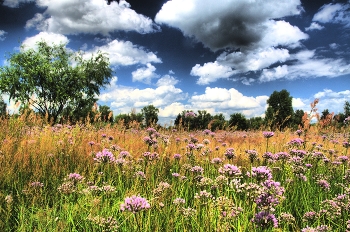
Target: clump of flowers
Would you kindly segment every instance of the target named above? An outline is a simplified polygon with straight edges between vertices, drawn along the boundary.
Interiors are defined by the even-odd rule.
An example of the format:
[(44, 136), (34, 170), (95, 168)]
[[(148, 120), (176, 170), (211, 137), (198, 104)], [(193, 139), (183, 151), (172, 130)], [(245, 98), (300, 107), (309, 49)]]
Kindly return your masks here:
[(288, 145), (293, 146), (299, 147), (299, 146), (303, 145), (304, 141), (300, 138), (294, 138), (296, 139), (292, 139), (289, 143), (288, 141)]
[(202, 167), (198, 166), (193, 166), (190, 170), (192, 173), (197, 174), (203, 174), (204, 170)]
[(70, 173), (68, 176), (68, 180), (73, 181), (75, 183), (77, 183), (83, 181), (84, 177), (77, 173)]
[(112, 152), (111, 152), (107, 149), (103, 149), (102, 152), (98, 152), (95, 156), (94, 160), (98, 162), (99, 163), (114, 163), (115, 161), (115, 157)]
[(206, 191), (207, 190), (202, 190), (204, 191), (200, 191), (200, 192), (195, 194), (194, 198), (200, 201), (202, 205), (203, 204), (207, 204), (209, 200), (211, 200), (213, 196), (212, 195), (211, 193)]
[(148, 203), (147, 199), (140, 196), (133, 195), (133, 196), (125, 198), (124, 203), (121, 204), (120, 209), (122, 211), (127, 211), (135, 214), (136, 213), (144, 210), (148, 210), (150, 208), (150, 204)]
[(275, 216), (275, 215), (265, 211), (260, 211), (262, 212), (257, 213), (252, 220), (252, 221), (256, 226), (258, 228), (264, 229), (277, 228), (278, 226), (278, 222), (276, 217)]
[(184, 205), (185, 203), (185, 199), (181, 198), (176, 198), (175, 200), (174, 198), (173, 204), (178, 205)]
[(157, 189), (156, 187), (153, 191), (153, 193), (157, 196), (161, 195), (165, 190), (166, 192), (166, 190), (171, 188), (171, 185), (169, 183), (165, 182), (160, 182), (157, 187)]
[(274, 136), (274, 132), (268, 131), (263, 131), (263, 136), (266, 138), (270, 138)]
[(251, 176), (257, 180), (257, 182), (261, 182), (263, 181), (272, 179), (272, 174), (270, 168), (269, 168), (265, 166), (261, 166), (257, 167), (253, 167)]
[(228, 159), (232, 159), (236, 157), (234, 148), (227, 148), (224, 154), (224, 156)]
[(240, 176), (242, 174), (240, 168), (234, 165), (230, 164), (226, 164), (222, 167), (220, 167), (218, 171), (219, 173), (231, 178), (234, 177)]
[(247, 150), (245, 151), (248, 156), (251, 163), (258, 158), (258, 152), (254, 149), (250, 150)]
[(91, 217), (93, 216), (89, 215), (88, 220), (94, 223), (99, 226), (102, 230), (103, 231), (109, 231), (107, 232), (117, 231), (119, 226), (118, 227), (118, 223), (113, 217), (109, 217), (105, 218), (100, 216)]

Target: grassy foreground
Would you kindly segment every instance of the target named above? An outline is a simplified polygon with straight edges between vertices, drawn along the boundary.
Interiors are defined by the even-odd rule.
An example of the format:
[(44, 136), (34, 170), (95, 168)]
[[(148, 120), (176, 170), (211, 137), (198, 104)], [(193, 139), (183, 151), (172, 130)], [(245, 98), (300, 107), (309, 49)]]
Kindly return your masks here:
[(265, 131), (247, 132), (204, 131), (192, 132), (169, 130), (157, 131), (153, 128), (126, 130), (118, 125), (74, 125), (61, 125), (49, 126), (33, 119), (12, 118), (0, 121), (0, 231), (350, 231), (350, 171), (348, 162), (349, 154), (349, 129), (345, 128), (341, 133), (318, 131), (316, 127), (306, 131), (269, 132)]

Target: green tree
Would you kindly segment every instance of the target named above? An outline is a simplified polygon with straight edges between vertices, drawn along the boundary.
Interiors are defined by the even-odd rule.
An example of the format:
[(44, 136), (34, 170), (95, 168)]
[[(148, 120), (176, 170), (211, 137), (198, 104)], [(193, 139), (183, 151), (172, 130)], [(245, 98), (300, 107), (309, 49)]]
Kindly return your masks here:
[(198, 113), (196, 119), (196, 129), (207, 129), (209, 124), (213, 117), (212, 117), (210, 113), (209, 113), (205, 110), (198, 110)]
[(158, 117), (159, 109), (153, 106), (153, 105), (150, 105), (143, 107), (141, 110), (142, 115), (145, 120), (145, 126), (148, 127), (152, 125), (152, 124), (156, 124), (158, 121)]
[(217, 115), (212, 116), (214, 117), (213, 118), (209, 124), (208, 129), (210, 129), (212, 131), (220, 130), (224, 130), (226, 127), (227, 123), (225, 119), (225, 116), (221, 113)]
[(299, 109), (295, 111), (293, 117), (292, 127), (295, 129), (298, 129), (300, 125), (302, 128), (303, 126), (303, 124), (302, 119), (304, 115), (304, 111)]
[(64, 44), (56, 45), (48, 45), (45, 41), (37, 42), (37, 49), (27, 49), (22, 45), (19, 53), (12, 54), (8, 59), (8, 65), (0, 68), (0, 90), (5, 93), (8, 93), (11, 99), (30, 105), (37, 112), (43, 116), (48, 115), (49, 119), (56, 123), (64, 113), (75, 112), (81, 112), (82, 108), (90, 111), (97, 99), (94, 97), (100, 93), (100, 88), (105, 87), (109, 82), (113, 72), (109, 66), (109, 60), (103, 53), (99, 52), (93, 55), (88, 59), (84, 59), (84, 54), (71, 52), (66, 48)]
[(3, 99), (4, 98), (0, 97), (0, 117), (2, 116), (6, 116), (7, 114), (7, 105)]
[(292, 102), (292, 98), (287, 90), (284, 89), (279, 92), (275, 91), (272, 93), (267, 101), (268, 107), (265, 113), (265, 123), (272, 127), (270, 128), (273, 130), (277, 129), (282, 130), (286, 127), (290, 125), (292, 121), (294, 110), (293, 112)]
[(99, 108), (98, 113), (99, 111), (101, 121), (106, 122), (114, 123), (113, 122), (113, 113), (109, 106), (104, 105), (100, 105)]
[(253, 117), (249, 119), (248, 120), (249, 129), (255, 130), (259, 130), (262, 129), (264, 122), (264, 121), (262, 117)]
[(349, 101), (345, 101), (344, 106), (344, 113), (345, 117), (346, 117), (350, 116), (350, 105)]
[(248, 122), (245, 116), (241, 113), (235, 113), (230, 115), (229, 124), (230, 127), (236, 127), (237, 130), (247, 130), (249, 127)]

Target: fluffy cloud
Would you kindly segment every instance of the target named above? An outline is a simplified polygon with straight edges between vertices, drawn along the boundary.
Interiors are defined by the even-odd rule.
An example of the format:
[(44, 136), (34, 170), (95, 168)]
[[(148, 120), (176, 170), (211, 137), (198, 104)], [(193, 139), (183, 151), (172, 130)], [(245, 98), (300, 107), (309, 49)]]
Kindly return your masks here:
[(330, 3), (321, 7), (319, 11), (314, 15), (313, 20), (318, 22), (325, 23), (338, 23), (342, 24), (347, 27), (350, 27), (350, 13), (349, 15), (350, 4), (338, 4), (340, 3), (334, 4)]
[(315, 22), (312, 22), (310, 26), (304, 29), (307, 31), (317, 30), (321, 30), (325, 28), (324, 27)]
[(193, 76), (199, 76), (199, 79), (197, 80), (197, 84), (204, 85), (206, 85), (219, 79), (224, 78), (226, 79), (236, 73), (231, 67), (222, 65), (215, 61), (214, 63), (212, 62), (206, 63), (202, 66), (198, 64), (195, 65), (192, 69), (190, 74)]
[(273, 64), (279, 62), (284, 62), (290, 57), (289, 53), (287, 49), (278, 49), (270, 47), (266, 49), (259, 49), (255, 52), (245, 53), (241, 52), (227, 53), (223, 53), (216, 59), (220, 63), (229, 66), (240, 72), (256, 71), (268, 67)]
[(345, 101), (349, 101), (350, 97), (350, 90), (348, 90), (336, 92), (332, 90), (328, 89), (324, 89), (324, 90), (314, 94), (314, 98), (319, 98), (319, 102), (317, 106), (318, 110), (320, 113), (327, 108), (330, 112), (334, 112), (335, 114), (339, 113), (344, 112), (344, 109), (343, 109)]
[(35, 0), (4, 0), (3, 5), (7, 6), (8, 7), (15, 8), (19, 7), (20, 4), (23, 3), (35, 2)]
[(201, 0), (173, 0), (165, 3), (162, 8), (155, 17), (155, 22), (166, 24), (172, 27), (179, 28), (185, 36), (193, 37), (200, 42), (214, 51), (228, 47), (233, 48), (251, 47), (260, 42), (266, 34), (274, 30), (274, 26), (269, 19), (281, 18), (287, 16), (296, 15), (301, 12), (300, 4), (300, 0), (286, 0), (276, 1), (272, 0), (260, 1), (258, 5), (256, 1), (249, 1), (231, 0), (223, 1)]
[(4, 41), (6, 37), (4, 36), (8, 33), (2, 30), (0, 30), (0, 41)]
[(255, 97), (245, 96), (237, 90), (233, 88), (228, 89), (222, 88), (213, 88), (207, 87), (204, 94), (198, 95), (193, 95), (190, 100), (191, 104), (197, 108), (195, 109), (214, 109), (213, 112), (223, 112), (226, 117), (235, 112), (242, 112), (248, 117), (260, 116), (263, 115), (266, 107), (266, 101), (268, 98), (268, 96), (259, 96)]
[(147, 63), (146, 67), (140, 68), (135, 71), (132, 72), (132, 80), (133, 82), (138, 81), (148, 84), (152, 83), (151, 82), (151, 79), (154, 78), (158, 77), (158, 76), (155, 72), (156, 68), (152, 65), (149, 63)]
[(175, 85), (179, 82), (178, 81), (175, 77), (169, 75), (165, 75), (159, 79), (158, 80), (156, 84), (158, 86), (166, 86)]
[(340, 58), (338, 59), (317, 57), (314, 50), (304, 50), (290, 56), (290, 60), (294, 61), (292, 64), (279, 66), (271, 69), (264, 69), (261, 74), (259, 78), (259, 82), (264, 82), (273, 81), (278, 79), (285, 78), (290, 80), (294, 80), (300, 78), (304, 78), (327, 77), (331, 78), (343, 75), (350, 74), (350, 65), (344, 60)]
[(155, 53), (146, 51), (141, 47), (135, 45), (129, 41), (122, 41), (114, 40), (103, 46), (97, 46), (90, 50), (86, 54), (88, 57), (92, 53), (96, 53), (97, 51), (101, 51), (108, 54), (111, 65), (119, 65), (124, 66), (128, 65), (141, 64), (147, 65), (149, 63), (162, 63), (161, 59), (157, 57)]
[(32, 19), (27, 21), (26, 27), (29, 28), (34, 27), (41, 31), (53, 32), (63, 34), (72, 34), (85, 33), (109, 35), (110, 32), (121, 30), (126, 31), (136, 31), (140, 33), (149, 33), (159, 30), (152, 20), (147, 17), (136, 13), (125, 0), (121, 0), (118, 2), (114, 1), (109, 5), (107, 5), (107, 1), (101, 0), (84, 0), (80, 1), (62, 0), (58, 1), (44, 0), (37, 0), (37, 5), (47, 9), (43, 14), (39, 13), (35, 15)]
[(26, 48), (35, 48), (37, 42), (44, 41), (50, 45), (52, 44), (56, 44), (57, 45), (63, 43), (63, 44), (67, 44), (69, 43), (69, 39), (65, 36), (63, 35), (50, 32), (40, 32), (40, 33), (32, 37), (29, 37), (24, 40), (22, 44)]

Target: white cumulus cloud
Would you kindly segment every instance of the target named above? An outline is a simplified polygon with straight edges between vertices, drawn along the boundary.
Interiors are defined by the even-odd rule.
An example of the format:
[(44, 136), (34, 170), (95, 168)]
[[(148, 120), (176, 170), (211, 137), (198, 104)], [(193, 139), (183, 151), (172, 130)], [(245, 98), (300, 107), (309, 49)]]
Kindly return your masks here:
[(193, 76), (199, 76), (199, 79), (197, 80), (197, 84), (202, 85), (206, 85), (212, 82), (214, 82), (222, 78), (226, 79), (236, 73), (231, 67), (222, 65), (215, 61), (216, 62), (212, 62), (206, 63), (202, 66), (198, 64), (195, 65), (192, 69), (190, 74)]
[(147, 63), (146, 67), (144, 67), (137, 69), (138, 70), (132, 72), (132, 80), (133, 82), (138, 81), (148, 84), (152, 83), (151, 82), (151, 79), (154, 78), (158, 77), (158, 76), (155, 72), (156, 68), (152, 65), (149, 63)]
[(57, 1), (49, 0), (37, 0), (37, 5), (46, 9), (44, 13), (37, 13), (32, 19), (27, 21), (26, 27), (29, 28), (34, 27), (38, 30), (63, 34), (75, 34), (84, 33), (109, 35), (109, 33), (120, 30), (127, 31), (135, 31), (141, 33), (149, 33), (159, 30), (156, 24), (149, 18), (139, 14), (130, 8), (130, 4), (123, 0), (118, 2), (114, 1), (109, 5), (107, 5), (107, 1), (101, 0), (82, 0), (78, 1), (64, 0)]

